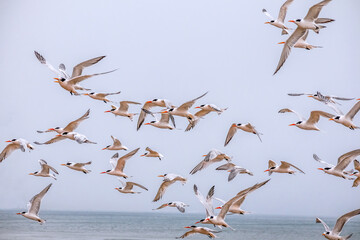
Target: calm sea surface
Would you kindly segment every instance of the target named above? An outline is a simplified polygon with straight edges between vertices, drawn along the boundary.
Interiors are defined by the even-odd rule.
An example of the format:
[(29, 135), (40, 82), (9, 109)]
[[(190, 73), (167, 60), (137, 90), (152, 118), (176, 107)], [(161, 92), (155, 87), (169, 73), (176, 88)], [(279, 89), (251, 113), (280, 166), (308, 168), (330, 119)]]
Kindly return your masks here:
[[(102, 239), (110, 240), (114, 239), (174, 239), (187, 231), (183, 226), (188, 226), (203, 218), (203, 214), (159, 213), (119, 213), (97, 212), (62, 212), (42, 211), (40, 216), (47, 220), (44, 226), (20, 216), (15, 215), (16, 211), (0, 211), (0, 239), (7, 239), (11, 240), (20, 239)], [(263, 240), (317, 240), (326, 239), (321, 235), (324, 229), (321, 224), (315, 224), (315, 219), (311, 217), (265, 216), (250, 214), (245, 216), (241, 216), (235, 215), (227, 217), (227, 221), (236, 231), (225, 229), (216, 235), (222, 239)], [(354, 218), (344, 226), (343, 236), (354, 232), (352, 240), (360, 240), (360, 218)], [(192, 235), (186, 239), (208, 239), (205, 235)], [(322, 218), (332, 227), (336, 220), (335, 218)]]

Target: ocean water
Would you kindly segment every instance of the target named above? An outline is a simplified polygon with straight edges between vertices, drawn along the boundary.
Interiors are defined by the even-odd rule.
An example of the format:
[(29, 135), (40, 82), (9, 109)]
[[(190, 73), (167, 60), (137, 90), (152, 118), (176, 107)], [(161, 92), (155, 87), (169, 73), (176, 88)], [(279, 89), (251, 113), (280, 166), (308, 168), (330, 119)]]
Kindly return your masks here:
[[(15, 215), (16, 211), (0, 211), (0, 239), (18, 240), (31, 239), (102, 239), (106, 240), (145, 239), (173, 239), (180, 236), (189, 229), (182, 228), (190, 225), (204, 217), (202, 214), (161, 213), (157, 212), (151, 213), (130, 213), (126, 212), (122, 213), (100, 212), (71, 212), (41, 211), (41, 216), (48, 221), (43, 226), (34, 221), (29, 220), (21, 216)], [(322, 224), (316, 224), (314, 217), (267, 216), (261, 215), (249, 214), (244, 216), (234, 215), (228, 216), (226, 220), (235, 230), (225, 229), (220, 233), (215, 234), (221, 239), (264, 240), (303, 240), (307, 239), (316, 240), (326, 239), (322, 236), (324, 230)], [(360, 219), (355, 217), (349, 222), (345, 226), (342, 234), (345, 236), (351, 233), (355, 233), (351, 239), (356, 240), (360, 240)], [(336, 218), (323, 218), (331, 228), (335, 224)], [(208, 239), (205, 235), (192, 235), (186, 239)], [(209, 227), (211, 225), (201, 225)]]

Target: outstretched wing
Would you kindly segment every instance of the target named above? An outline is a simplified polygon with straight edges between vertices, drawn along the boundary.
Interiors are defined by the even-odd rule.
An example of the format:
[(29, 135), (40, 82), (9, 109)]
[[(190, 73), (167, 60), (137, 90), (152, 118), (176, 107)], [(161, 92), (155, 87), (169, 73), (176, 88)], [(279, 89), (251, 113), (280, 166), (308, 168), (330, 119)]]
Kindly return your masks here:
[(90, 113), (90, 109), (88, 109), (86, 113), (84, 115), (77, 119), (69, 123), (64, 129), (65, 132), (73, 132), (79, 125), (82, 121), (87, 119), (90, 117), (88, 117)]
[(88, 60), (80, 63), (76, 65), (73, 69), (72, 76), (71, 76), (72, 78), (75, 77), (82, 75), (82, 72), (85, 67), (88, 67), (94, 64), (95, 64), (104, 58), (106, 56), (101, 56), (99, 57), (98, 57), (91, 59)]

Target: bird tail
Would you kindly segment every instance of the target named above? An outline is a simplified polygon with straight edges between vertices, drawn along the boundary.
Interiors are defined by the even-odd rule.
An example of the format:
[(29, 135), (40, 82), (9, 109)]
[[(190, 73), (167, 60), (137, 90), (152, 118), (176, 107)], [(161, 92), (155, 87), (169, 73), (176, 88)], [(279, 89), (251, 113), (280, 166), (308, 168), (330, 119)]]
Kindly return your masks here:
[(321, 28), (322, 29), (327, 27), (323, 25), (322, 25), (317, 25), (318, 28), (313, 31), (318, 34)]
[(98, 143), (94, 142), (93, 142), (89, 140), (86, 140), (85, 143), (96, 144)]
[(344, 239), (346, 240), (352, 237), (353, 233), (351, 233), (351, 234), (345, 237)]
[(229, 108), (224, 108), (222, 109), (218, 112), (216, 113), (219, 115), (220, 115)]

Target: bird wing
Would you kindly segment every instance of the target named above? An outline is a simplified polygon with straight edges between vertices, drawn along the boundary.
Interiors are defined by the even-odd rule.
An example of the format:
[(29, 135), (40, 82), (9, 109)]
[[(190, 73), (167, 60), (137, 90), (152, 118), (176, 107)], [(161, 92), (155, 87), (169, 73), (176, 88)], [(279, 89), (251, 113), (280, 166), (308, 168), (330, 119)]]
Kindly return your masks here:
[(360, 156), (360, 149), (357, 149), (346, 153), (342, 155), (338, 158), (338, 163), (339, 163), (348, 158), (351, 158), (351, 161), (355, 159), (359, 154)]
[(352, 120), (353, 118), (357, 113), (360, 109), (360, 101), (358, 101), (345, 116), (346, 117), (351, 119)]
[(66, 137), (62, 136), (55, 136), (55, 137), (43, 143), (35, 142), (34, 143), (38, 145), (45, 145), (54, 143), (64, 139), (66, 139)]
[(197, 185), (194, 184), (194, 192), (199, 201), (202, 203), (205, 208), (206, 214), (207, 217), (212, 216), (214, 215), (214, 211), (212, 203), (212, 197), (214, 193), (214, 186), (210, 188), (206, 200), (204, 197), (201, 193), (202, 192), (198, 191)]
[(157, 154), (157, 152), (153, 150), (148, 147), (147, 146), (145, 150), (152, 154)]
[(155, 202), (161, 199), (165, 192), (168, 187), (176, 181), (173, 180), (171, 181), (163, 181), (163, 183), (161, 184), (155, 197), (153, 200), (153, 202)]
[(297, 115), (300, 120), (304, 121), (306, 119), (303, 117), (298, 113), (293, 110), (286, 108), (279, 110), (278, 114), (279, 113), (291, 112)]
[(175, 205), (180, 212), (183, 213), (185, 212), (185, 208), (180, 204), (179, 203), (175, 203)]
[(161, 115), (161, 119), (159, 121), (163, 123), (169, 123), (169, 118), (170, 114), (168, 113), (162, 113)]
[(133, 187), (134, 186), (140, 187), (141, 188), (147, 191), (148, 191), (148, 189), (142, 185), (141, 185), (137, 183), (131, 182), (127, 182), (125, 188), (126, 189), (127, 189), (131, 190)]
[(244, 196), (239, 199), (240, 200), (235, 201), (232, 205), (233, 207), (240, 208), (240, 207), (244, 201), (247, 195)]
[(281, 168), (286, 168), (284, 169), (291, 167), (295, 168), (296, 169), (302, 173), (305, 174), (302, 170), (290, 163), (283, 161), (281, 161), (280, 169)]
[(140, 112), (137, 124), (137, 130), (139, 130), (145, 119), (147, 114), (149, 114), (147, 113), (151, 111), (149, 111), (152, 106), (151, 107), (150, 103), (145, 103), (142, 108)]
[(354, 160), (354, 168), (358, 171), (360, 171), (360, 164), (358, 160)]
[(332, 232), (336, 234), (340, 234), (344, 225), (345, 225), (347, 221), (348, 221), (353, 217), (360, 214), (360, 209), (356, 209), (358, 210), (355, 210), (345, 214), (339, 218), (338, 219), (334, 227)]
[(311, 22), (316, 20), (318, 17), (321, 10), (323, 6), (327, 5), (331, 0), (324, 0), (312, 6), (309, 10), (307, 14), (304, 18), (304, 20), (311, 21)]
[(35, 55), (40, 62), (41, 64), (45, 64), (48, 68), (56, 74), (57, 74), (58, 77), (61, 77), (62, 74), (56, 69), (48, 62), (46, 60), (43, 56), (36, 51), (34, 51)]
[(292, 96), (297, 96), (308, 95), (312, 95), (314, 94), (300, 93), (290, 93), (287, 95)]
[(319, 120), (320, 116), (324, 117), (329, 118), (329, 119), (334, 117), (334, 115), (323, 111), (312, 111), (310, 114), (310, 116), (308, 120), (307, 121), (308, 123), (313, 124), (317, 123)]
[(331, 232), (331, 230), (329, 226), (322, 220), (320, 218), (316, 218), (316, 223), (322, 223), (322, 224), (324, 227), (326, 232)]
[(7, 157), (15, 150), (20, 148), (20, 145), (14, 144), (15, 143), (11, 143), (7, 145), (0, 154), (0, 162), (1, 162)]
[(28, 205), (29, 206), (28, 211), (29, 213), (33, 214), (38, 215), (40, 208), (41, 201), (43, 197), (48, 191), (52, 185), (52, 183), (46, 187), (39, 193), (33, 197), (30, 201)]
[(266, 9), (262, 9), (262, 11), (269, 19), (273, 20), (274, 18), (268, 13)]
[(224, 146), (226, 146), (231, 140), (237, 131), (237, 129), (236, 124), (232, 124), (228, 131), (225, 142)]
[(116, 69), (109, 71), (105, 72), (92, 74), (88, 75), (83, 75), (72, 77), (71, 79), (67, 80), (66, 81), (70, 84), (75, 85), (81, 82), (82, 81), (83, 81), (94, 76), (101, 75), (113, 72), (117, 70), (118, 69)]
[(201, 110), (195, 113), (194, 115), (199, 118), (201, 118), (205, 116), (206, 115), (212, 111), (206, 110), (201, 109)]
[(256, 130), (254, 126), (253, 126), (249, 123), (244, 126), (246, 127), (255, 133), (258, 137), (261, 142), (262, 142), (262, 140), (260, 136), (260, 133)]
[(198, 233), (193, 230), (191, 230), (187, 232), (186, 233), (179, 237), (176, 238), (182, 238), (182, 239), (189, 236), (193, 234), (194, 234)]
[(230, 171), (228, 178), (228, 181), (230, 181), (234, 179), (239, 172), (239, 171), (243, 170), (247, 170), (243, 168), (238, 169), (234, 168)]
[(335, 166), (333, 165), (328, 163), (322, 160), (315, 154), (313, 154), (313, 156), (314, 160), (315, 160), (327, 166), (332, 168), (333, 167)]
[(88, 67), (94, 64), (95, 64), (104, 58), (106, 56), (102, 56), (94, 58), (93, 58), (86, 61), (80, 63), (76, 65), (73, 69), (72, 76), (71, 76), (72, 78), (75, 77), (82, 75), (82, 72), (85, 67)]
[(270, 160), (268, 162), (268, 168), (270, 169), (272, 167), (276, 167), (277, 165), (274, 161)]
[(134, 150), (125, 155), (118, 159), (117, 164), (115, 168), (116, 169), (122, 171), (123, 171), (126, 161), (131, 158), (131, 157), (137, 153), (140, 148), (138, 148)]
[(140, 105), (141, 103), (130, 101), (121, 101), (120, 104), (120, 110), (123, 111), (128, 111), (129, 105), (129, 104), (133, 104)]
[[(315, 21), (316, 24), (320, 24), (329, 23), (335, 21), (334, 19), (326, 18), (317, 18)], [(342, 99), (337, 99), (340, 100), (344, 100)], [(352, 100), (350, 99), (345, 99), (348, 100)]]
[(122, 145), (120, 141), (115, 137), (114, 138), (111, 134), (111, 137), (113, 141), (113, 145), (117, 146), (121, 146)]
[(84, 163), (76, 163), (75, 162), (74, 167), (79, 167), (80, 168), (86, 165), (90, 165), (91, 164), (91, 160), (90, 162)]
[(123, 180), (119, 177), (117, 177), (118, 181), (120, 181), (120, 183), (123, 185), (121, 186), (128, 190), (131, 190), (132, 189), (132, 185), (130, 186), (127, 185), (127, 182), (122, 181)]
[(354, 100), (356, 98), (348, 98), (333, 96), (330, 97), (337, 100), (342, 100), (346, 101), (350, 100)]
[(205, 168), (211, 164), (211, 162), (202, 160), (199, 164), (198, 164), (191, 170), (190, 174), (192, 174), (192, 175), (201, 170)]
[(292, 48), (301, 37), (306, 33), (306, 29), (305, 29), (298, 27), (297, 28), (292, 34), (286, 41), (283, 48), (277, 67), (273, 75), (274, 75), (278, 72), (285, 62), (288, 57), (290, 53)]
[(229, 170), (235, 167), (236, 165), (230, 162), (225, 164), (224, 164), (216, 168), (216, 170)]
[(156, 210), (164, 208), (168, 206), (168, 204), (166, 203), (164, 204), (163, 204), (157, 208), (155, 209), (152, 210)]
[(64, 64), (62, 63), (60, 64), (59, 65), (59, 71), (64, 75), (65, 79), (71, 78), (70, 77), (66, 71), (66, 68)]
[(77, 119), (69, 123), (64, 129), (65, 132), (73, 132), (79, 125), (82, 121), (87, 119), (90, 117), (88, 117), (90, 113), (90, 109), (88, 109), (84, 115)]
[(45, 160), (41, 159), (40, 158), (39, 162), (42, 168), (41, 172), (42, 170), (43, 172), (43, 170), (47, 172), (45, 173), (49, 173), (49, 169), (53, 171), (54, 173), (59, 174), (57, 170), (51, 166), (47, 164), (47, 162)]
[(288, 7), (293, 1), (294, 0), (287, 0), (281, 7), (279, 13), (277, 21), (278, 19), (278, 21), (283, 23), (286, 16), (287, 11)]
[(118, 161), (117, 158), (118, 160), (119, 155), (120, 154), (116, 153), (111, 157), (110, 162), (110, 163), (113, 169), (115, 169), (117, 165)]
[(307, 37), (308, 37), (309, 31), (307, 28), (305, 34), (300, 38), (304, 41), (306, 41)]
[(207, 92), (198, 97), (183, 104), (178, 107), (179, 110), (186, 110), (186, 111), (193, 106), (193, 105), (196, 101), (197, 100), (201, 98), (207, 94), (209, 92)]

